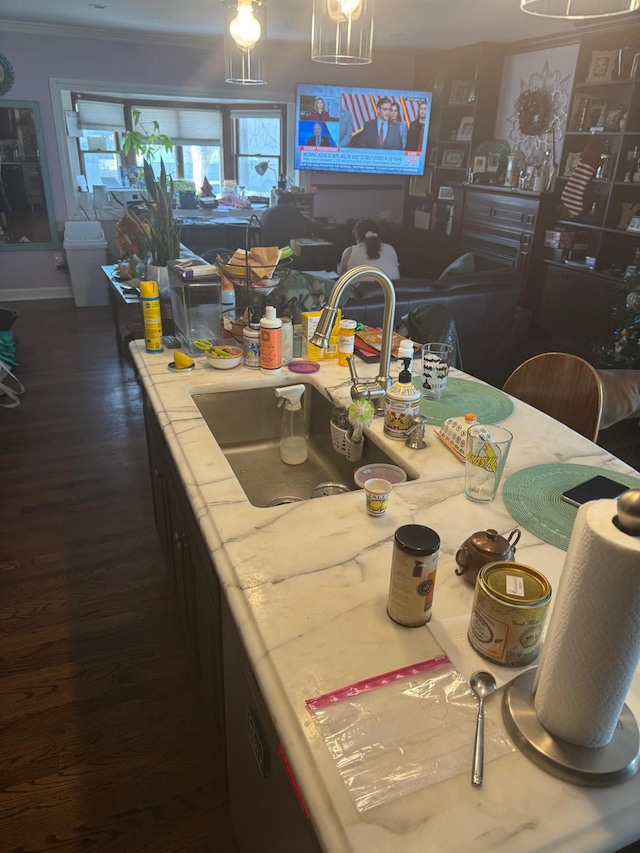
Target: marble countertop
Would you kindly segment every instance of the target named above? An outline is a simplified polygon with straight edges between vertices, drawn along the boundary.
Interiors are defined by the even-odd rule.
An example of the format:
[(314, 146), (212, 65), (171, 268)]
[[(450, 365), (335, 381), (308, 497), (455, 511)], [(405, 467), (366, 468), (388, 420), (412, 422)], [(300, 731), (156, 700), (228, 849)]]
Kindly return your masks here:
[[(308, 807), (320, 842), (329, 853), (404, 853), (479, 851), (613, 851), (640, 837), (640, 775), (613, 788), (591, 789), (569, 784), (542, 771), (517, 750), (486, 765), (484, 788), (472, 788), (467, 772), (359, 814), (305, 705), (305, 700), (358, 681), (448, 652), (466, 678), (473, 669), (493, 669), (489, 662), (469, 650), (457, 660), (453, 630), (450, 643), (447, 624), (467, 623), (474, 589), (455, 574), (455, 552), (470, 533), (493, 527), (504, 533), (516, 526), (499, 495), (491, 506), (470, 503), (463, 495), (463, 466), (427, 427), (427, 449), (416, 451), (385, 437), (378, 418), (366, 435), (418, 478), (396, 486), (386, 514), (376, 519), (367, 515), (362, 492), (268, 508), (252, 507), (193, 402), (191, 393), (299, 383), (300, 377), (286, 370), (275, 379), (242, 367), (218, 372), (199, 359), (195, 371), (180, 375), (167, 369), (172, 353), (147, 354), (141, 341), (131, 343), (134, 360), (181, 476), (264, 695)], [(406, 630), (385, 615), (394, 531), (408, 522), (428, 525), (439, 534), (441, 541), (433, 609), (440, 645), (431, 626)], [(622, 471), (632, 470), (607, 452), (518, 400), (513, 414), (505, 424), (515, 435), (503, 479), (521, 468), (551, 462), (571, 462)], [(523, 529), (516, 559), (542, 571), (556, 589), (565, 553)], [(327, 363), (304, 380), (326, 391), (337, 403), (349, 403), (348, 370)], [(640, 720), (640, 679), (638, 673), (626, 702)], [(502, 727), (499, 697), (486, 702), (487, 717)], [(363, 376), (375, 375), (377, 365), (358, 365)]]

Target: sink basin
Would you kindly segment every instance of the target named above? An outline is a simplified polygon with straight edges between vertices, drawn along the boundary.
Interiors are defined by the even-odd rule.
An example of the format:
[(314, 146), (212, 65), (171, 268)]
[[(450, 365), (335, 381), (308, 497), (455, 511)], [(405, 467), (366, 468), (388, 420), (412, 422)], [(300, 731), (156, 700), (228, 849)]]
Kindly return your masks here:
[[(283, 409), (278, 407), (273, 386), (218, 393), (193, 393), (195, 403), (233, 470), (248, 499), (254, 506), (263, 507), (306, 500), (318, 494), (334, 493), (341, 490), (357, 490), (353, 476), (355, 470), (362, 465), (376, 462), (397, 463), (367, 437), (361, 459), (357, 462), (350, 462), (333, 448), (329, 424), (334, 405), (313, 386), (306, 383), (302, 402), (307, 432), (308, 460), (300, 465), (285, 465), (280, 458), (280, 435)], [(336, 484), (336, 488), (317, 488), (326, 483)]]

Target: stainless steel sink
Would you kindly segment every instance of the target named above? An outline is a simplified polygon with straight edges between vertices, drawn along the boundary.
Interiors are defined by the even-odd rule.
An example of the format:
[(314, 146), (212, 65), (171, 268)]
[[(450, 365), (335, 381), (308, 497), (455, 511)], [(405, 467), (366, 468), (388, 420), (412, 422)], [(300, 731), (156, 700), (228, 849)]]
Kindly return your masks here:
[(283, 410), (277, 406), (278, 401), (273, 387), (214, 393), (193, 394), (193, 399), (250, 501), (254, 506), (263, 507), (310, 499), (315, 491), (333, 491), (318, 489), (324, 483), (340, 484), (349, 491), (357, 489), (353, 477), (354, 470), (361, 465), (377, 462), (397, 463), (366, 437), (361, 461), (351, 462), (333, 448), (330, 431), (330, 419), (334, 405), (314, 387), (305, 383), (305, 392), (302, 398), (303, 410), (307, 429), (308, 460), (300, 465), (285, 465), (280, 458), (280, 434)]

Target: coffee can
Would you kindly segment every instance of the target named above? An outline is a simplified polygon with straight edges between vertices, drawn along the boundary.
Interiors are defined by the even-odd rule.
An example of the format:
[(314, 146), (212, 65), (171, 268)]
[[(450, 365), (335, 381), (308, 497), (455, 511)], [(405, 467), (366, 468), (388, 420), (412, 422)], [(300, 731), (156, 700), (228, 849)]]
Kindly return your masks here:
[(535, 569), (524, 564), (503, 561), (489, 563), (481, 568), (477, 578), (468, 634), (469, 643), (481, 655), (500, 665), (515, 667), (525, 666), (536, 660), (540, 651), (542, 634), (552, 592), (551, 585), (545, 576)]
[(387, 613), (392, 620), (406, 627), (420, 627), (430, 620), (431, 616), (440, 540), (438, 534), (430, 528), (422, 525), (410, 524), (398, 528), (395, 533), (387, 609)]

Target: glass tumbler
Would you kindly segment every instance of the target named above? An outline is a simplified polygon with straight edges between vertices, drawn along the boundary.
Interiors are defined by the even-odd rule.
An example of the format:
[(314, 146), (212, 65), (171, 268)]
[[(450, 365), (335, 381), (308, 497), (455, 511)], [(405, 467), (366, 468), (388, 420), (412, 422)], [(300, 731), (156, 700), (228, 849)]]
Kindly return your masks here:
[(453, 350), (452, 345), (438, 342), (430, 342), (422, 345), (422, 356), (423, 376), (422, 397), (436, 399), (440, 398), (446, 386)]

